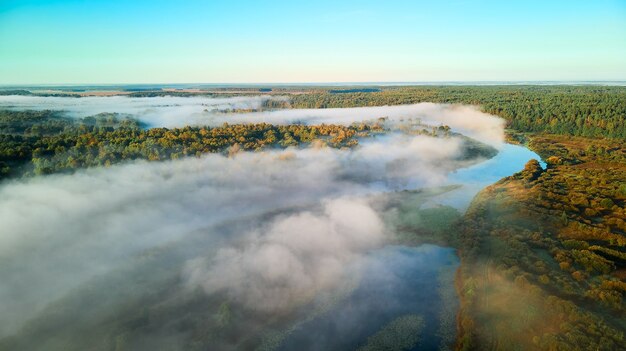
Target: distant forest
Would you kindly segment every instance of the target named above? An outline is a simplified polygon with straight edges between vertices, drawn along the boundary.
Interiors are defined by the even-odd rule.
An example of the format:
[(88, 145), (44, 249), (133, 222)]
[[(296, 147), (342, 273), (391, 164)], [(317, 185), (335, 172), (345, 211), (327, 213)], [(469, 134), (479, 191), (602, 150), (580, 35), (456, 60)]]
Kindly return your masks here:
[[(218, 88), (204, 92), (138, 91), (126, 95), (130, 97), (189, 96), (211, 96), (256, 95), (260, 93), (274, 95), (290, 95), (290, 102), (267, 100), (265, 108), (335, 108), (411, 104), (425, 102), (477, 105), (482, 111), (502, 117), (508, 121), (508, 127), (517, 131), (594, 137), (626, 139), (626, 87), (620, 86), (523, 85), (519, 86), (503, 85), (492, 86), (414, 86), (394, 87), (358, 86), (341, 89), (326, 87), (305, 87), (291, 88), (287, 87), (270, 89), (231, 88), (227, 91), (238, 91), (235, 95)], [(66, 92), (54, 93), (36, 93), (23, 89), (0, 91), (0, 95), (20, 95), (78, 97), (81, 95)]]
[[(522, 171), (505, 178), (481, 191), (464, 216), (442, 231), (411, 230), (406, 240), (420, 240), (438, 235), (437, 241), (457, 249), (462, 261), (456, 280), (461, 306), (457, 321), (458, 331), (456, 350), (619, 350), (626, 349), (626, 203), (626, 87), (572, 86), (424, 86), (420, 87), (386, 87), (370, 92), (334, 92), (329, 88), (307, 88), (305, 92), (290, 95), (290, 100), (267, 100), (262, 109), (299, 108), (322, 108), (391, 105), (425, 102), (470, 104), (507, 120), (509, 142), (525, 144), (540, 155), (548, 166), (543, 169), (537, 160), (530, 160)], [(240, 150), (259, 150), (317, 143), (339, 148), (357, 146), (359, 138), (386, 131), (378, 124), (304, 126), (300, 125), (277, 126), (265, 123), (211, 127), (157, 128), (147, 129), (137, 121), (117, 114), (102, 114), (81, 119), (71, 119), (52, 111), (0, 111), (0, 178), (66, 172), (85, 167), (103, 166), (134, 159), (158, 161), (215, 152), (231, 153)], [(175, 95), (167, 92), (155, 91), (133, 93), (143, 96)], [(270, 94), (285, 95), (289, 90), (275, 88)], [(420, 325), (419, 320), (409, 320), (415, 328)], [(447, 135), (448, 129), (441, 125), (441, 132)], [(373, 344), (381, 337), (374, 334)], [(18, 91), (26, 95), (33, 95), (28, 91)], [(444, 207), (430, 210), (446, 211)]]
[[(161, 128), (146, 129), (136, 121), (113, 114), (103, 114), (78, 120), (67, 118), (58, 113), (49, 111), (0, 111), (0, 178), (13, 175), (56, 173), (84, 167), (107, 165), (130, 159), (162, 160), (213, 152), (221, 152), (232, 146), (246, 150), (256, 150), (271, 146), (284, 147), (320, 139), (333, 147), (351, 147), (358, 143), (356, 136), (369, 133), (370, 126), (274, 126), (267, 124), (228, 126), (213, 128), (188, 127), (171, 129)], [(500, 116), (507, 120), (509, 128), (518, 132), (536, 134), (550, 134), (626, 140), (626, 87), (592, 86), (415, 86), (411, 87), (386, 87), (368, 89), (355, 87), (340, 90), (328, 88), (306, 87), (302, 93), (290, 94), (290, 100), (267, 99), (261, 109), (302, 108), (328, 108), (409, 104), (422, 102), (453, 103), (477, 105), (485, 112)], [(199, 94), (186, 92), (179, 94), (162, 91), (144, 91), (133, 93), (144, 97), (169, 95), (190, 96)], [(41, 96), (27, 90), (0, 91), (0, 95), (14, 94)], [(280, 95), (289, 94), (291, 89), (273, 89), (272, 94)], [(253, 91), (241, 89), (242, 94), (258, 94), (258, 88)], [(81, 97), (77, 94), (64, 94), (60, 96)], [(519, 142), (524, 142), (524, 136), (519, 134)], [(199, 95), (212, 95), (210, 90)]]
[(152, 128), (147, 130), (137, 120), (121, 117), (117, 114), (105, 113), (81, 119), (74, 119), (61, 116), (57, 111), (0, 111), (0, 177), (46, 174), (71, 171), (78, 168), (98, 166), (107, 166), (127, 160), (141, 159), (155, 161), (181, 158), (187, 156), (199, 156), (206, 153), (248, 151), (277, 147), (281, 148), (313, 143), (338, 148), (358, 145), (358, 137), (368, 136), (370, 132), (383, 132), (382, 126), (361, 123), (351, 126), (329, 125), (312, 126), (298, 125), (274, 125), (265, 123), (224, 125), (217, 127)]
[(482, 111), (499, 116), (507, 120), (509, 128), (523, 132), (536, 132), (565, 135), (626, 139), (626, 87), (608, 86), (416, 86), (414, 87), (386, 87), (381, 92), (334, 93), (330, 90), (318, 90), (305, 94), (291, 96), (290, 107), (295, 108), (334, 108), (410, 104), (423, 102), (468, 104), (480, 106)]

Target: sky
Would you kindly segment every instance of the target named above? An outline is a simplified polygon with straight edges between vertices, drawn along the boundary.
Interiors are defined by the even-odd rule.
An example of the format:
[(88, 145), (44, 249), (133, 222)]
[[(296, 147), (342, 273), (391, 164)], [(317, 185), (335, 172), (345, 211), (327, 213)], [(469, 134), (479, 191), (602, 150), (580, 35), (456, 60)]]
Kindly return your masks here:
[(437, 1), (362, 0), (332, 1), (243, 1), (107, 0), (77, 1), (0, 0), (0, 84), (230, 83), (505, 81), (549, 81), (626, 80), (626, 0), (517, 1), (465, 0)]

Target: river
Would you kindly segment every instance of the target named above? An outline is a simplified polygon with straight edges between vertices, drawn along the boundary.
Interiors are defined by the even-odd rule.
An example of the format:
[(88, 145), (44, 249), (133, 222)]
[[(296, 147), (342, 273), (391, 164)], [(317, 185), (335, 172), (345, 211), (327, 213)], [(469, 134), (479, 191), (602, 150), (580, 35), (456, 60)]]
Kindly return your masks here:
[[(389, 246), (370, 252), (367, 257), (367, 263), (360, 282), (353, 292), (340, 301), (330, 311), (299, 325), (287, 336), (279, 350), (353, 350), (367, 345), (368, 339), (395, 319), (408, 314), (421, 316), (425, 325), (420, 331), (418, 341), (407, 350), (450, 350), (456, 334), (455, 318), (459, 305), (454, 286), (454, 271), (459, 267), (459, 260), (454, 249), (430, 244), (425, 244), (416, 247), (398, 246)], [(472, 200), (481, 189), (505, 177), (520, 171), (529, 159), (541, 160), (537, 154), (520, 145), (505, 144), (495, 157), (480, 163), (454, 171), (449, 176), (447, 184), (461, 186), (451, 191), (431, 197), (421, 207), (451, 206), (462, 212), (466, 210)]]
[[(110, 167), (8, 182), (0, 185), (0, 220), (8, 229), (0, 238), (0, 279), (7, 283), (0, 287), (0, 342), (15, 342), (13, 349), (92, 349), (94, 340), (124, 340), (127, 349), (150, 349), (167, 345), (181, 350), (192, 344), (220, 349), (243, 348), (259, 344), (268, 330), (275, 333), (271, 345), (283, 350), (349, 350), (368, 344), (373, 336), (389, 333), (396, 320), (412, 315), (412, 333), (419, 335), (409, 349), (438, 350), (451, 344), (456, 334), (454, 320), (458, 307), (453, 274), (460, 263), (453, 249), (434, 245), (412, 247), (389, 244), (387, 228), (382, 228), (376, 198), (408, 190), (449, 187), (421, 200), (411, 210), (450, 206), (463, 213), (480, 189), (518, 171), (536, 154), (520, 146), (501, 143), (503, 121), (473, 109), (428, 104), (394, 107), (292, 111), (249, 114), (204, 113), (209, 103), (216, 108), (257, 107), (259, 100), (107, 99), (28, 98), (28, 108), (52, 107), (78, 117), (106, 111), (136, 114), (152, 124), (167, 126), (189, 125), (191, 109), (194, 124), (246, 121), (288, 123), (295, 121), (350, 124), (353, 113), (356, 122), (384, 116), (400, 122), (408, 116), (451, 125), (454, 130), (499, 148), (494, 158), (457, 161), (463, 144), (460, 137), (392, 136), (372, 138), (353, 150), (303, 148), (239, 154), (232, 158), (217, 154), (164, 162), (134, 162)], [(329, 286), (346, 285), (337, 270), (359, 266), (349, 278), (350, 285), (327, 310), (307, 309)], [(279, 286), (278, 294), (308, 298), (279, 312), (264, 310), (266, 301)], [(268, 260), (263, 254), (268, 246), (289, 248), (288, 261)], [(206, 282), (221, 276), (231, 278), (217, 294)], [(232, 259), (222, 262), (223, 271), (214, 272), (213, 256), (227, 252)], [(0, 98), (0, 107), (25, 108), (16, 98)], [(215, 316), (234, 310), (230, 325)], [(343, 241), (333, 241), (338, 234)]]

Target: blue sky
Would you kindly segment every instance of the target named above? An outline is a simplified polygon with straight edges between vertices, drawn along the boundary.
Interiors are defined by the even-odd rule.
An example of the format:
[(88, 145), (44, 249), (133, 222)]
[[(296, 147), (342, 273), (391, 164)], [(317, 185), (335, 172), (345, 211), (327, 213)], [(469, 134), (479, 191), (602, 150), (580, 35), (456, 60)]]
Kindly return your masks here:
[(128, 0), (56, 1), (0, 0), (0, 84), (117, 83), (195, 83), (298, 82), (365, 82), (553, 80), (626, 80), (626, 0), (554, 1), (366, 1), (200, 1)]

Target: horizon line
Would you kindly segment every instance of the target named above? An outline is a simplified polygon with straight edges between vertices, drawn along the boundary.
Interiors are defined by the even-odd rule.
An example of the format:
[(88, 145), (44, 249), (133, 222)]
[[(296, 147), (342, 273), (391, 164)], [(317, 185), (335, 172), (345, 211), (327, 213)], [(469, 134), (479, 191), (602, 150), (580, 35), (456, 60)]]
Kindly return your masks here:
[(326, 82), (219, 82), (189, 82), (175, 83), (171, 82), (151, 83), (134, 82), (122, 83), (0, 83), (0, 87), (46, 87), (69, 86), (122, 86), (143, 85), (147, 86), (178, 85), (190, 85), (237, 86), (253, 86), (260, 85), (287, 86), (291, 85), (304, 86), (322, 86), (345, 85), (378, 85), (382, 86), (389, 85), (443, 85), (466, 84), (509, 85), (517, 85), (521, 84), (534, 85), (539, 83), (545, 85), (570, 84), (611, 84), (619, 83), (626, 84), (626, 79), (616, 79), (614, 80), (469, 80), (415, 81), (356, 81), (352, 82), (348, 81)]

